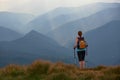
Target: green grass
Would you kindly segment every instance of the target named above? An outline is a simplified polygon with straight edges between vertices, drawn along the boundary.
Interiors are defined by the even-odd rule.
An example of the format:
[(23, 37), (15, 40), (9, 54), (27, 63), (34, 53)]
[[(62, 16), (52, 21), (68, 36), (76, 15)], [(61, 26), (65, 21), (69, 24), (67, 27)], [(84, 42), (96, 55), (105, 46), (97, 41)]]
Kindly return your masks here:
[(38, 60), (34, 62), (30, 65), (23, 66), (17, 65), (12, 65), (12, 64), (0, 69), (0, 80), (120, 80), (120, 66), (109, 67), (103, 66), (99, 66), (94, 68), (84, 69), (82, 70), (75, 66), (76, 65), (65, 64), (60, 62), (54, 63), (53, 63), (46, 61), (44, 61)]

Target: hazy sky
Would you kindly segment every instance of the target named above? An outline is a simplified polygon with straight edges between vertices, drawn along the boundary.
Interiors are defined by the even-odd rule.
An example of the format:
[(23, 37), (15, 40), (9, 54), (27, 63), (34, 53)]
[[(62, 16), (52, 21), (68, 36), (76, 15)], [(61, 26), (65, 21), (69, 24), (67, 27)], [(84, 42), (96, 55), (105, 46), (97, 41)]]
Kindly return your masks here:
[(77, 7), (87, 4), (98, 2), (120, 2), (120, 0), (0, 0), (0, 11), (5, 11), (16, 12), (27, 13), (40, 14), (52, 9), (59, 7)]

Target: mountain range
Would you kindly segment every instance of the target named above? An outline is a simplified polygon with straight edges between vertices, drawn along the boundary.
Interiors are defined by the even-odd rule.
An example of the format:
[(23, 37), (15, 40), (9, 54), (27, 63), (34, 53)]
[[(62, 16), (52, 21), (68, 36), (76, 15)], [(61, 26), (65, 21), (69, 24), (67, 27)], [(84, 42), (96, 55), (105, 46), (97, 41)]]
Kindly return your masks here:
[(0, 12), (0, 26), (3, 26), (10, 29), (14, 30), (23, 34), (25, 34), (32, 30), (35, 30), (43, 34), (46, 34), (52, 30), (53, 30), (62, 26), (63, 25), (68, 23), (69, 24), (68, 22), (70, 22), (87, 17), (103, 10), (110, 8), (116, 8), (120, 6), (120, 4), (118, 3), (93, 3), (95, 4), (91, 4), (80, 7), (63, 7), (57, 8), (42, 15), (32, 16), (34, 15), (28, 14), (19, 13), (7, 12)]
[(69, 44), (69, 42), (73, 40), (75, 37), (74, 37), (79, 30), (83, 31), (83, 33), (84, 33), (90, 30), (100, 27), (105, 24), (108, 23), (113, 20), (119, 20), (120, 18), (120, 10), (119, 12), (120, 7), (116, 7), (118, 8), (112, 8), (106, 9), (102, 11), (96, 13), (88, 17), (80, 19), (70, 22), (67, 23), (54, 30), (53, 30), (47, 34), (47, 35), (55, 40), (62, 45), (68, 47), (65, 45)]
[(41, 15), (37, 17), (31, 21), (26, 25), (28, 28), (28, 30), (31, 29), (29, 30), (33, 29), (40, 32), (40, 33), (45, 34), (51, 31), (52, 30), (56, 29), (57, 28), (62, 27), (60, 26), (67, 23), (69, 24), (68, 22), (72, 23), (70, 22), (74, 21), (78, 19), (81, 19), (85, 17), (87, 17), (91, 15), (96, 13), (105, 9), (111, 8), (115, 8), (120, 6), (120, 4), (116, 3), (108, 3), (110, 4), (106, 3), (97, 3), (95, 4), (91, 4), (86, 6), (78, 7), (67, 7), (69, 8), (65, 7), (67, 8), (62, 7), (60, 8), (56, 8), (56, 9), (45, 14)]
[(55, 10), (48, 12), (45, 14), (37, 16), (36, 17), (32, 15), (26, 14), (17, 13), (5, 12), (0, 12), (0, 62), (0, 66), (3, 66), (14, 63), (19, 64), (26, 64), (30, 63), (34, 60), (39, 59), (49, 60), (54, 62), (58, 61), (62, 61), (66, 63), (74, 63), (73, 54), (73, 47), (78, 30), (82, 30), (85, 38), (88, 42), (89, 45), (88, 50), (88, 65), (90, 66), (94, 66), (102, 64), (109, 65), (119, 65), (120, 60), (119, 56), (120, 48), (119, 28), (120, 24), (120, 4), (118, 3), (97, 3), (95, 4), (91, 4), (86, 6), (74, 8), (63, 8), (65, 7), (60, 8), (56, 8)]
[(35, 60), (36, 59), (42, 59), (49, 60), (54, 62), (59, 61), (63, 61), (67, 63), (67, 62), (69, 63), (72, 61), (68, 59), (73, 55), (68, 53), (70, 53), (70, 50), (66, 49), (67, 48), (62, 47), (55, 41), (50, 38), (43, 35), (35, 31), (32, 31), (30, 32), (23, 37), (16, 40), (11, 41), (7, 42), (9, 41), (4, 41), (0, 42), (0, 64), (1, 62), (0, 66), (2, 66), (12, 63), (14, 63), (18, 64), (16, 63), (22, 64), (29, 63)]

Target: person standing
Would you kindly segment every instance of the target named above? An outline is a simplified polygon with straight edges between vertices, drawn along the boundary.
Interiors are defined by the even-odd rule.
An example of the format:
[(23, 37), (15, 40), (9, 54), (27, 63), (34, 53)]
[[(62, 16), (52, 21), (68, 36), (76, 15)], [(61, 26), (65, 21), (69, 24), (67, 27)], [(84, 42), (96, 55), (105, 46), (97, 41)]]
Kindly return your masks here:
[(85, 68), (85, 55), (87, 55), (86, 50), (87, 46), (88, 47), (87, 43), (84, 38), (82, 34), (82, 31), (78, 31), (78, 37), (76, 37), (74, 48), (74, 51), (77, 47), (77, 54), (79, 62), (80, 68), (81, 69)]

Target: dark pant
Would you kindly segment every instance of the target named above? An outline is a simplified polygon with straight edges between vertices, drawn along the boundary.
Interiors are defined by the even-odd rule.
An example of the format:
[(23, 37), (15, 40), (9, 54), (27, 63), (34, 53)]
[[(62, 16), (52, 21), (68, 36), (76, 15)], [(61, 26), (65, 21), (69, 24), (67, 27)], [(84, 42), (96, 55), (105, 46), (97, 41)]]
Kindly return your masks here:
[(83, 51), (78, 51), (77, 53), (79, 61), (84, 61), (85, 57), (85, 50)]

